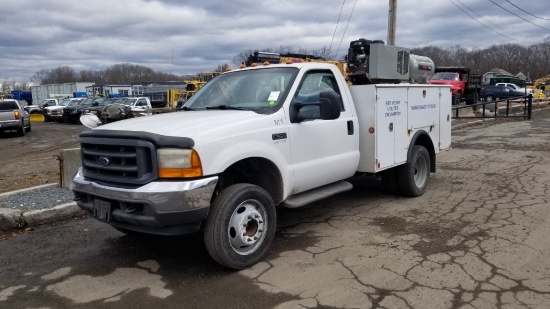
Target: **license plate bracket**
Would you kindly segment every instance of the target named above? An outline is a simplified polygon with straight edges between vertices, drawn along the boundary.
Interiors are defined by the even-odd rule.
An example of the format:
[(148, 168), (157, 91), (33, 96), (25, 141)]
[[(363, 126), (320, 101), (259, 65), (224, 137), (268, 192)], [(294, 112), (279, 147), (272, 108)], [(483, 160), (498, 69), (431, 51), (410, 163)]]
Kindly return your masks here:
[(111, 203), (108, 201), (100, 199), (95, 198), (93, 203), (94, 207), (94, 217), (107, 221), (111, 221), (111, 214), (112, 210)]

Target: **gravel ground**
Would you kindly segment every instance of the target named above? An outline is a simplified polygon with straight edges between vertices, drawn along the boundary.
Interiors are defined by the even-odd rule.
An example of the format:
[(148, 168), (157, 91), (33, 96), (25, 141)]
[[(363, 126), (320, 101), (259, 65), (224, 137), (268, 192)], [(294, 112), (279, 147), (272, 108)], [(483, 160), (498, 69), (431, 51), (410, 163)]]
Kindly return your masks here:
[(0, 208), (4, 208), (22, 210), (31, 210), (47, 208), (71, 202), (73, 201), (74, 195), (68, 188), (62, 188), (56, 185), (45, 187), (23, 192), (0, 197)]

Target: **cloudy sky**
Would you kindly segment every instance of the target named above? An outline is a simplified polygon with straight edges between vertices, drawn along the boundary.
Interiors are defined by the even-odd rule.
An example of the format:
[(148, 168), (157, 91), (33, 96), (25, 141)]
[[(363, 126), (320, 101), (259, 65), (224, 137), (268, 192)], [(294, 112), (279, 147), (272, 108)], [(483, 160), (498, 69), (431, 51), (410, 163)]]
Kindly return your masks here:
[[(329, 47), (340, 56), (344, 54), (351, 40), (362, 38), (387, 40), (389, 0), (206, 0), (200, 1), (178, 0), (50, 0), (46, 1), (28, 0), (0, 0), (0, 81), (14, 81), (28, 82), (33, 74), (40, 70), (68, 66), (78, 71), (84, 69), (99, 70), (119, 63), (130, 63), (146, 66), (158, 71), (179, 74), (190, 74), (212, 70), (224, 62), (234, 67), (233, 58), (244, 50), (284, 46), (311, 49)], [(528, 46), (541, 42), (550, 36), (550, 6), (546, 0), (397, 0), (397, 22), (396, 45), (411, 48), (432, 45), (442, 47), (461, 46), (467, 48), (484, 48), (493, 44), (516, 43)]]

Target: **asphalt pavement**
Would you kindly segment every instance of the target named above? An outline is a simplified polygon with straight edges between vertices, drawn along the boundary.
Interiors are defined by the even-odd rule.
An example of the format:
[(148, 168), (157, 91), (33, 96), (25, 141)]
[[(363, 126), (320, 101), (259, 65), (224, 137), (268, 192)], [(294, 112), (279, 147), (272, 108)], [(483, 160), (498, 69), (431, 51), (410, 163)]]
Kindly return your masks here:
[(437, 173), (433, 174), (426, 194), (417, 198), (405, 198), (386, 193), (376, 178), (359, 177), (352, 180), (355, 189), (300, 208), (278, 210), (278, 228), (272, 249), (263, 261), (246, 270), (232, 271), (222, 268), (210, 259), (199, 234), (186, 237), (130, 237), (92, 219), (65, 220), (38, 226), (34, 230), (0, 240), (0, 308), (416, 308), (550, 308), (550, 215), (548, 211), (550, 186), (550, 110), (535, 114), (534, 120), (485, 124), (453, 132), (453, 149), (438, 155)]

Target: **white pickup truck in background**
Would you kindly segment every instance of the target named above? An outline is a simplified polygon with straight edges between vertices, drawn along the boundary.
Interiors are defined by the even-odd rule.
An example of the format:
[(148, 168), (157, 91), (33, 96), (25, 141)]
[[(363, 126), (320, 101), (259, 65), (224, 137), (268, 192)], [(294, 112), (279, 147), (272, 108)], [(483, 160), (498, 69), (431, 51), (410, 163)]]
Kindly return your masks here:
[[(236, 269), (249, 267), (262, 259), (271, 245), (276, 229), (276, 207), (300, 207), (320, 199), (352, 189), (352, 184), (345, 180), (353, 176), (381, 174), (384, 183), (406, 196), (419, 196), (425, 192), (431, 172), (436, 172), (436, 153), (451, 147), (451, 90), (449, 86), (422, 84), (374, 84), (350, 86), (334, 64), (310, 62), (259, 66), (226, 72), (209, 82), (186, 103), (182, 112), (130, 119), (101, 126), (81, 133), (82, 167), (73, 179), (76, 203), (92, 216), (126, 233), (145, 233), (163, 235), (179, 235), (202, 230), (208, 253), (220, 264)], [(395, 47), (388, 47), (385, 57), (394, 61), (386, 66), (388, 72), (394, 70), (404, 54), (391, 53)]]
[(132, 114), (135, 116), (152, 115), (152, 106), (149, 98), (145, 97), (128, 97), (121, 103), (123, 104), (130, 107), (131, 109)]

